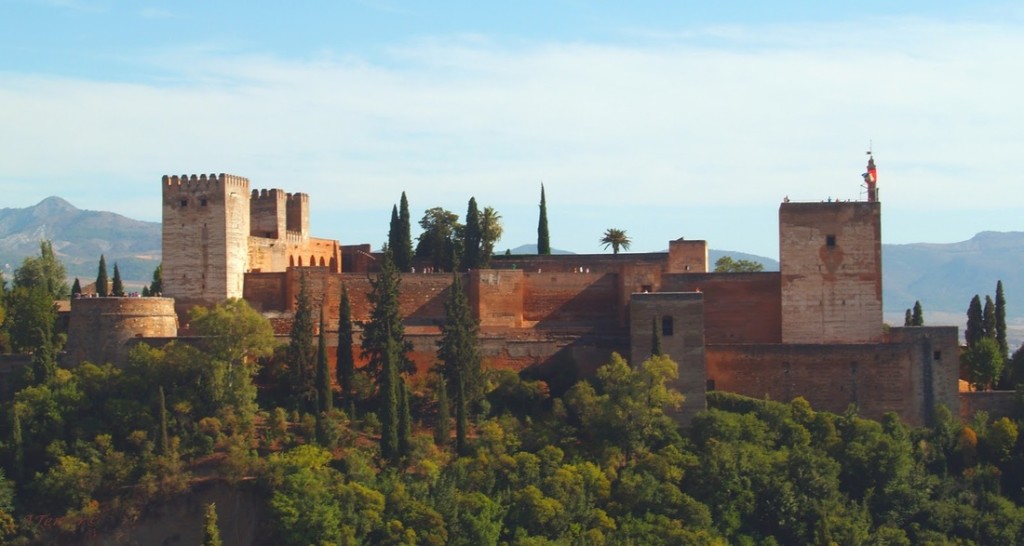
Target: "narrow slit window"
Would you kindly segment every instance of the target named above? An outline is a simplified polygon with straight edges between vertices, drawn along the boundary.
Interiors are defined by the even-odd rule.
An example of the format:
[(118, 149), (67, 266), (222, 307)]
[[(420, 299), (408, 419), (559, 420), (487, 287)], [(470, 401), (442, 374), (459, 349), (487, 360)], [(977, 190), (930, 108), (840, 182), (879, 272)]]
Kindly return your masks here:
[(827, 235), (826, 238), (826, 246), (829, 248), (834, 248), (836, 245), (836, 236), (834, 235)]
[(663, 316), (661, 321), (662, 327), (662, 336), (672, 336), (674, 332), (674, 326), (673, 317), (669, 316)]

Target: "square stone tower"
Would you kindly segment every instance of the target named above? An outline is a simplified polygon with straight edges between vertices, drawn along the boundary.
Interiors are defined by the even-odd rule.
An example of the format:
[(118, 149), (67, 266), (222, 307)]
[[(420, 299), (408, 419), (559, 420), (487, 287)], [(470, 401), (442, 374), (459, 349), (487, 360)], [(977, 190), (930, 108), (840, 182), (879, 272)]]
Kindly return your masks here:
[(866, 343), (881, 342), (883, 335), (880, 202), (781, 203), (779, 212), (782, 325), (782, 342), (787, 344)]
[(164, 176), (162, 180), (163, 208), (162, 240), (163, 250), (163, 287), (165, 296), (175, 298), (177, 308), (182, 312), (193, 305), (216, 303), (228, 298), (242, 297), (244, 278), (248, 265), (248, 240), (250, 233), (250, 192), (248, 179), (223, 173), (218, 175), (202, 175)]

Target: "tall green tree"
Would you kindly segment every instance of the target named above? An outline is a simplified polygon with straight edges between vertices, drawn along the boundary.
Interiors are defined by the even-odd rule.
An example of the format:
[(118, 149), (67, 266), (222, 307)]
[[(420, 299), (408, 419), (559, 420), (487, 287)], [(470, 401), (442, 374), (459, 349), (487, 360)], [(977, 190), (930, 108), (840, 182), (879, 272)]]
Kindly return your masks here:
[(160, 430), (159, 431), (159, 441), (158, 448), (160, 454), (166, 456), (170, 454), (170, 442), (168, 428), (168, 416), (165, 392), (162, 385), (158, 387), (158, 400), (159, 406), (158, 410)]
[(40, 257), (28, 257), (23, 260), (22, 265), (14, 272), (13, 287), (26, 287), (41, 286), (49, 293), (52, 299), (61, 299), (68, 296), (69, 290), (66, 280), (66, 272), (63, 265), (54, 253), (51, 242), (43, 239), (40, 243)]
[[(393, 205), (389, 226), (387, 247), (395, 254), (395, 248), (400, 245), (401, 237), (401, 223), (397, 204)], [(403, 269), (399, 268), (400, 272)]]
[(913, 308), (912, 319), (911, 321), (913, 326), (924, 326), (923, 311), (920, 301), (915, 301), (915, 304)]
[(967, 312), (967, 321), (965, 331), (965, 340), (968, 347), (973, 346), (984, 337), (984, 323), (983, 312), (980, 297), (976, 294), (971, 300)]
[(412, 420), (409, 402), (410, 395), (406, 383), (400, 374), (397, 388), (398, 398), (398, 420), (397, 443), (398, 452), (401, 457), (406, 457), (410, 454), (412, 445), (412, 434), (411, 432)]
[(98, 271), (96, 282), (96, 294), (100, 297), (105, 297), (109, 295), (109, 282), (104, 254), (103, 256), (102, 254), (99, 262)]
[(989, 337), (984, 337), (963, 353), (962, 361), (964, 366), (968, 371), (972, 384), (979, 390), (986, 390), (992, 386), (993, 382), (1001, 376), (1004, 362), (996, 341)]
[(909, 327), (913, 325), (913, 314), (911, 309), (907, 308), (905, 311), (904, 323), (904, 327)]
[(305, 274), (301, 274), (299, 292), (296, 298), (296, 309), (290, 334), (290, 340), (287, 351), (287, 362), (289, 369), (293, 404), (294, 408), (309, 411), (316, 410), (313, 403), (315, 394), (314, 381), (314, 368), (316, 355), (312, 339), (313, 334), (312, 307)]
[(118, 265), (115, 261), (113, 272), (112, 286), (111, 291), (111, 295), (115, 297), (125, 297), (125, 292), (123, 282), (119, 270)]
[(387, 335), (381, 363), (381, 372), (379, 384), (379, 406), (378, 415), (381, 426), (381, 432), (380, 449), (382, 458), (392, 463), (397, 463), (401, 455), (399, 445), (400, 425), (399, 420), (400, 408), (399, 389), (401, 381), (398, 369), (401, 358), (399, 346), (394, 338)]
[(56, 376), (57, 363), (56, 362), (56, 351), (53, 346), (52, 335), (51, 331), (43, 330), (39, 330), (39, 337), (41, 340), (41, 344), (33, 350), (31, 362), (31, 366), (36, 384), (43, 384), (51, 382)]
[(324, 319), (324, 312), (321, 308), (317, 350), (316, 371), (316, 386), (318, 406), (318, 414), (329, 412), (333, 409), (333, 394), (330, 375), (327, 352), (326, 335), (326, 327)]
[(449, 398), (447, 392), (448, 387), (443, 375), (438, 373), (436, 377), (435, 396), (438, 407), (437, 416), (437, 423), (435, 429), (435, 443), (440, 446), (447, 446), (450, 440), (450, 430), (451, 422)]
[(481, 258), (479, 267), (484, 268), (488, 267), (492, 256), (493, 256), (495, 244), (501, 239), (503, 232), (503, 228), (501, 220), (501, 215), (492, 207), (489, 206), (484, 208), (480, 216), (481, 246), (480, 254)]
[[(82, 290), (79, 278), (75, 276), (74, 282), (72, 286), (71, 293), (72, 297), (79, 296), (82, 294)], [(2, 322), (2, 319), (0, 319), (0, 322)]]
[(353, 351), (353, 326), (351, 318), (351, 305), (346, 285), (343, 284), (339, 311), (338, 338), (336, 353), (336, 373), (343, 403), (350, 417), (354, 417), (354, 389), (355, 365)]
[(405, 192), (403, 191), (401, 196), (399, 208), (399, 226), (400, 228), (395, 247), (391, 249), (394, 254), (395, 264), (399, 271), (406, 272), (411, 270), (413, 254), (413, 248), (411, 234), (411, 218), (408, 200)]
[(462, 283), (461, 275), (455, 274), (445, 305), (446, 318), (441, 333), (442, 337), (438, 344), (438, 358), (441, 363), (441, 371), (448, 384), (454, 391), (453, 401), (455, 406), (456, 420), (456, 439), (457, 451), (461, 454), (466, 454), (467, 415), (468, 407), (482, 396), (482, 385), (481, 362), (477, 341), (478, 324), (472, 315)]
[(599, 242), (607, 249), (610, 245), (613, 251), (613, 254), (618, 254), (620, 249), (627, 250), (631, 247), (631, 241), (625, 230), (614, 228), (609, 228), (604, 233)]
[(542, 183), (541, 193), (540, 208), (538, 227), (537, 252), (540, 255), (551, 255), (550, 239), (547, 215), (546, 198), (544, 186)]
[(996, 288), (995, 305), (994, 313), (995, 315), (995, 338), (1005, 360), (1009, 355), (1007, 337), (1006, 310), (1006, 300), (1002, 281), (998, 279)]
[(157, 297), (162, 296), (162, 262), (154, 270), (151, 283), (148, 288), (150, 296)]
[(440, 207), (434, 207), (426, 211), (419, 223), (423, 231), (419, 236), (415, 254), (419, 258), (429, 258), (433, 268), (438, 271), (452, 271), (458, 259), (456, 252), (456, 236), (464, 228), (458, 221), (458, 215)]
[(52, 296), (45, 285), (14, 287), (7, 296), (6, 325), (7, 342), (13, 352), (24, 353), (32, 352), (45, 345), (49, 346), (54, 343), (54, 332), (57, 316)]
[(216, 508), (216, 504), (212, 502), (206, 505), (205, 509), (203, 533), (202, 546), (222, 546), (223, 543), (221, 539)]
[(984, 337), (995, 339), (996, 335), (995, 322), (996, 324), (995, 315), (994, 302), (990, 296), (986, 295), (983, 310), (983, 317), (982, 328)]
[(380, 270), (376, 278), (371, 281), (371, 290), (367, 295), (371, 308), (370, 317), (364, 328), (362, 338), (362, 358), (367, 361), (366, 371), (377, 384), (381, 384), (388, 339), (395, 342), (399, 371), (414, 371), (414, 366), (406, 355), (412, 349), (411, 344), (405, 340), (403, 320), (399, 302), (401, 278), (395, 266), (391, 250), (387, 249), (380, 258)]
[(466, 270), (479, 269), (482, 259), (481, 253), (482, 249), (482, 237), (480, 211), (479, 212), (475, 197), (471, 197), (468, 203), (466, 216), (465, 217), (466, 222), (463, 231), (463, 251), (462, 270)]

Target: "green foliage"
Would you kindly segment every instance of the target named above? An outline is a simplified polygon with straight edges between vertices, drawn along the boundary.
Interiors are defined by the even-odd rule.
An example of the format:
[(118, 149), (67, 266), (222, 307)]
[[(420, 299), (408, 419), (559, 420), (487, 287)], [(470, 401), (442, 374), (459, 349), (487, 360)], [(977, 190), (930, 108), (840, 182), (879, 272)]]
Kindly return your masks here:
[(606, 249), (610, 246), (613, 250), (613, 254), (618, 254), (620, 250), (628, 250), (631, 245), (631, 240), (626, 233), (626, 231), (618, 228), (609, 228), (604, 233), (599, 242)]
[[(71, 296), (73, 297), (82, 295), (82, 290), (79, 278), (76, 276), (71, 290)], [(2, 317), (0, 317), (0, 322), (2, 322)]]
[(117, 263), (115, 261), (113, 272), (112, 286), (111, 291), (111, 295), (115, 297), (125, 297), (125, 292), (123, 283)]
[(984, 337), (965, 350), (961, 358), (964, 366), (968, 371), (971, 382), (978, 390), (989, 389), (993, 382), (1001, 376), (1004, 363), (998, 344), (993, 338)]
[(202, 546), (222, 546), (223, 543), (221, 539), (217, 518), (216, 504), (211, 502), (207, 504), (205, 508), (203, 532)]
[(479, 268), (483, 257), (481, 254), (482, 250), (482, 231), (480, 214), (475, 197), (471, 197), (468, 204), (466, 216), (466, 223), (462, 231), (463, 249), (463, 257), (460, 269), (464, 271)]
[(714, 272), (723, 273), (732, 273), (759, 272), (763, 271), (763, 264), (754, 261), (743, 259), (735, 260), (729, 256), (721, 256), (715, 263)]
[(967, 321), (964, 335), (966, 343), (969, 347), (974, 345), (984, 337), (984, 320), (980, 297), (976, 295), (971, 299), (967, 313)]
[(367, 362), (365, 370), (378, 385), (382, 382), (383, 365), (389, 341), (394, 342), (399, 371), (413, 371), (414, 367), (405, 355), (411, 350), (411, 344), (405, 341), (403, 319), (400, 311), (399, 296), (401, 278), (395, 266), (391, 252), (386, 249), (381, 258), (380, 271), (375, 279), (371, 281), (371, 291), (367, 296), (372, 308), (369, 321), (365, 324), (362, 336), (362, 356)]
[(413, 252), (411, 236), (411, 219), (408, 201), (404, 190), (401, 196), (400, 205), (397, 217), (397, 223), (393, 224), (394, 233), (389, 231), (389, 239), (388, 248), (392, 251), (396, 267), (399, 271), (406, 272), (411, 271)]
[(315, 386), (317, 394), (317, 401), (318, 403), (317, 412), (320, 413), (330, 412), (333, 408), (333, 392), (331, 382), (331, 376), (328, 362), (326, 338), (326, 326), (324, 320), (324, 313), (321, 308), (317, 352)]
[(995, 338), (999, 346), (1001, 354), (1003, 355), (1004, 359), (1008, 358), (1009, 354), (1007, 339), (1006, 308), (1006, 300), (1002, 280), (997, 281), (996, 291), (994, 313), (994, 318)]
[(454, 271), (454, 266), (459, 259), (456, 250), (456, 243), (457, 235), (463, 230), (463, 226), (458, 222), (459, 216), (439, 206), (426, 210), (419, 224), (423, 231), (419, 236), (415, 252), (415, 256), (419, 258), (429, 258), (431, 266), (437, 271)]
[(996, 330), (995, 326), (996, 322), (995, 315), (995, 308), (993, 300), (990, 296), (986, 295), (983, 310), (983, 318), (982, 325), (983, 337), (995, 339), (996, 337)]
[(96, 289), (96, 294), (100, 297), (105, 297), (109, 295), (109, 282), (106, 264), (104, 255), (101, 254), (98, 268), (98, 272), (95, 285)]
[(441, 364), (440, 372), (452, 390), (456, 417), (456, 448), (458, 453), (463, 454), (467, 452), (466, 438), (468, 426), (468, 412), (471, 404), (477, 403), (483, 396), (483, 387), (480, 356), (477, 339), (478, 325), (471, 312), (466, 294), (463, 288), (461, 275), (455, 273), (445, 305), (446, 318), (441, 333), (441, 339), (438, 343), (438, 358)]
[(154, 270), (151, 283), (148, 288), (149, 296), (158, 297), (162, 295), (162, 262)]
[(296, 308), (290, 334), (290, 340), (287, 351), (287, 362), (291, 391), (292, 407), (304, 411), (315, 411), (315, 372), (314, 368), (316, 355), (312, 340), (313, 334), (313, 328), (312, 307), (305, 274), (301, 274), (299, 291), (296, 297)]
[(488, 206), (481, 212), (479, 221), (480, 227), (481, 237), (480, 260), (479, 267), (484, 268), (488, 267), (496, 244), (501, 238), (503, 234), (502, 217), (493, 207)]
[(546, 199), (544, 187), (542, 183), (541, 190), (540, 211), (539, 213), (538, 228), (537, 251), (538, 255), (551, 255), (551, 250), (547, 214)]
[(447, 384), (444, 378), (443, 374), (437, 374), (434, 390), (436, 398), (437, 408), (437, 420), (434, 433), (435, 443), (439, 446), (447, 446), (450, 440), (451, 425), (450, 404), (447, 392)]
[(379, 418), (381, 425), (381, 435), (380, 448), (382, 457), (392, 463), (397, 463), (401, 455), (399, 443), (400, 439), (400, 389), (404, 389), (404, 383), (401, 379), (398, 369), (400, 357), (396, 341), (389, 337), (386, 341), (382, 370), (380, 376), (379, 399)]
[(66, 272), (64, 266), (57, 258), (53, 250), (51, 241), (43, 240), (40, 244), (40, 257), (26, 257), (19, 268), (14, 272), (13, 287), (23, 287), (27, 288), (40, 287), (48, 293), (51, 299), (58, 299), (67, 298), (69, 289), (66, 280)]
[(49, 291), (42, 284), (33, 286), (18, 286), (12, 289), (8, 295), (5, 322), (5, 329), (12, 352), (31, 352), (37, 349), (54, 343), (54, 329), (57, 317), (53, 299)]
[(915, 301), (915, 306), (914, 304), (911, 320), (911, 326), (924, 326), (923, 312), (922, 307), (919, 301)]
[(341, 396), (344, 406), (350, 417), (355, 417), (354, 399), (355, 395), (354, 385), (355, 367), (354, 357), (352, 349), (353, 345), (353, 326), (351, 318), (351, 306), (347, 288), (343, 283), (339, 309), (338, 338), (336, 353), (336, 378), (340, 388)]

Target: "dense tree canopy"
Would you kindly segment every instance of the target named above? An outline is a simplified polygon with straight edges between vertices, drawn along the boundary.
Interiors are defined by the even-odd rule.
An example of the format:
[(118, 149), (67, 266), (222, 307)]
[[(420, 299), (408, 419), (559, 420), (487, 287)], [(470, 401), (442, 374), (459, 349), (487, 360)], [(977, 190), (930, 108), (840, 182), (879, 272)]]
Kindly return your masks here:
[(735, 260), (729, 256), (721, 256), (715, 263), (714, 271), (721, 273), (732, 273), (755, 272), (763, 271), (763, 266), (761, 263), (744, 259)]

